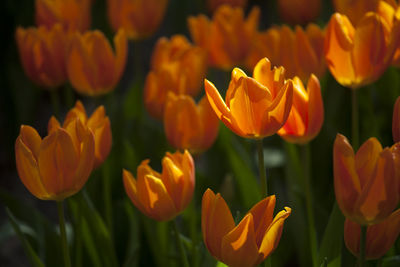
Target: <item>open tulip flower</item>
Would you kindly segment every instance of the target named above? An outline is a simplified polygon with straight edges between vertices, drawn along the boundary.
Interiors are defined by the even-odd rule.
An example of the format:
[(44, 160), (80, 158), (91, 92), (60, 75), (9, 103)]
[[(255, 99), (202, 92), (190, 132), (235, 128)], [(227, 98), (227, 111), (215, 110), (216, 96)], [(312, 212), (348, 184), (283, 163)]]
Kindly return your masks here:
[[(385, 255), (393, 245), (399, 235), (400, 231), (400, 209), (398, 209), (383, 221), (377, 224), (372, 225), (367, 227), (366, 242), (365, 255), (366, 259), (378, 259)], [(345, 243), (347, 247), (355, 256), (359, 256), (360, 242), (360, 225), (348, 219), (346, 219), (344, 226), (344, 237)]]
[[(77, 101), (74, 108), (71, 109), (67, 114), (63, 124), (63, 128), (67, 126), (69, 122), (79, 118), (82, 123), (92, 131), (94, 135), (95, 145), (95, 155), (94, 168), (99, 167), (104, 161), (107, 157), (111, 149), (112, 141), (111, 125), (108, 116), (105, 115), (105, 111), (104, 106), (100, 106), (94, 111), (90, 117), (87, 116), (85, 109), (81, 101)], [(53, 117), (52, 122), (57, 126), (59, 126), (59, 122)]]
[(146, 38), (152, 35), (158, 28), (164, 16), (168, 4), (168, 0), (107, 0), (107, 12), (111, 27), (116, 31), (121, 28), (125, 30), (129, 39), (137, 40)]
[(85, 127), (79, 119), (70, 120), (69, 123), (62, 128), (55, 124), (54, 117), (49, 121), (48, 136), (42, 139), (33, 127), (22, 125), (15, 146), (16, 163), (19, 176), (26, 188), (36, 197), (43, 200), (53, 200), (60, 201), (80, 191), (86, 182), (92, 170), (94, 161), (95, 145), (93, 133), (89, 128)]
[(282, 67), (271, 69), (271, 65), (268, 59), (264, 58), (258, 63), (254, 69), (253, 78), (247, 76), (242, 70), (235, 68), (232, 72), (231, 80), (226, 95), (225, 104), (218, 91), (212, 83), (205, 79), (205, 88), (207, 96), (212, 108), (223, 123), (234, 132), (242, 137), (249, 138), (260, 139), (274, 134), (283, 126), (287, 119), (292, 105), (293, 87), (292, 80), (284, 80), (284, 68)]
[(126, 192), (133, 203), (142, 213), (151, 218), (158, 221), (166, 221), (174, 218), (187, 207), (191, 200), (193, 195), (195, 183), (195, 168), (193, 159), (188, 151), (181, 153), (178, 151), (173, 154), (167, 152), (162, 161), (162, 172), (161, 174), (148, 167), (149, 160), (145, 160), (137, 167), (137, 180), (128, 170), (123, 170), (123, 181)]
[(324, 51), (327, 64), (332, 74), (341, 85), (355, 89), (373, 82), (377, 80), (391, 63), (396, 48), (400, 40), (400, 12), (397, 12), (391, 28), (384, 18), (377, 13), (372, 12), (368, 12), (363, 17), (354, 27), (347, 17), (336, 12), (331, 18), (327, 28)]
[(278, 6), (280, 15), (284, 21), (293, 24), (305, 24), (312, 21), (318, 17), (320, 13), (321, 7), (321, 0), (278, 0)]
[(192, 97), (185, 95), (176, 95), (172, 93), (169, 93), (164, 112), (164, 127), (166, 136), (170, 144), (177, 149), (188, 149), (192, 154), (207, 150), (214, 142), (218, 134), (219, 120), (205, 96), (201, 99), (198, 105), (196, 105)]
[(160, 38), (157, 42), (151, 57), (151, 69), (154, 71), (160, 71), (165, 68), (170, 68), (177, 72), (173, 75), (185, 76), (186, 83), (185, 93), (195, 97), (201, 89), (207, 70), (207, 54), (205, 50), (190, 43), (184, 35), (174, 35), (169, 40), (164, 37)]
[(209, 65), (224, 69), (229, 69), (236, 65), (240, 65), (244, 64), (250, 48), (251, 40), (257, 33), (260, 11), (258, 7), (253, 7), (245, 21), (242, 8), (234, 8), (227, 5), (222, 5), (215, 11), (212, 22), (202, 14), (197, 17), (189, 17), (188, 21), (189, 29), (192, 38), (197, 45), (205, 49), (208, 53)]
[(79, 93), (90, 96), (96, 96), (108, 93), (115, 88), (123, 73), (127, 56), (127, 41), (125, 33), (123, 30), (118, 31), (114, 38), (115, 54), (106, 38), (102, 32), (96, 30), (82, 34), (77, 33), (73, 36), (67, 58), (67, 66), (68, 76), (71, 83), (75, 90)]
[(306, 143), (313, 139), (320, 131), (324, 118), (324, 109), (319, 80), (315, 75), (311, 75), (307, 85), (307, 91), (306, 91), (302, 82), (298, 77), (294, 77), (293, 82), (293, 104), (288, 119), (282, 128), (277, 132), (282, 138), (291, 143), (299, 143), (301, 144)]
[(83, 32), (89, 29), (90, 24), (91, 20), (91, 4), (92, 0), (36, 0), (35, 3), (36, 11), (35, 15), (36, 23), (39, 26), (43, 25), (49, 28), (53, 27), (55, 24), (60, 23), (63, 27), (64, 30), (71, 31), (78, 31)]
[(249, 267), (258, 265), (263, 261), (275, 250), (279, 243), (286, 218), (291, 214), (291, 210), (288, 206), (273, 217), (276, 199), (274, 195), (267, 197), (256, 204), (252, 208), (236, 226), (231, 213), (225, 201), (218, 192), (216, 196), (212, 190), (208, 189), (203, 195), (202, 206), (201, 224), (204, 242), (210, 254), (220, 261), (231, 267)]
[(395, 162), (396, 152), (389, 148), (382, 149), (381, 145), (376, 138), (370, 138), (361, 146), (355, 155), (353, 149), (345, 136), (338, 134), (335, 141), (333, 154), (334, 172), (334, 186), (336, 199), (341, 210), (347, 218), (362, 225), (370, 225), (378, 223), (388, 217), (398, 205), (399, 199), (399, 177), (395, 169)]
[(58, 24), (49, 29), (43, 26), (36, 28), (32, 28), (24, 29), (18, 26), (16, 33), (16, 38), (20, 57), (24, 71), (29, 78), (38, 85), (48, 89), (53, 89), (63, 84), (67, 80), (66, 61), (66, 57), (68, 46), (70, 39), (70, 35), (64, 32), (60, 24)]

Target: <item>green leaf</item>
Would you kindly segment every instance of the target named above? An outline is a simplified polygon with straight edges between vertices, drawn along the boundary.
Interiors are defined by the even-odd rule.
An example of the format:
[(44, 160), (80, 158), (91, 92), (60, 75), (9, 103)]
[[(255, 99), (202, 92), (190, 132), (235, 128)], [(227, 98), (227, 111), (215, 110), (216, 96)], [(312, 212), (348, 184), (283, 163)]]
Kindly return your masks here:
[(400, 255), (398, 255), (396, 256), (390, 257), (383, 259), (381, 267), (396, 267), (400, 266)]
[(6, 208), (6, 212), (13, 228), (20, 240), (31, 264), (36, 267), (43, 267), (45, 266), (38, 256), (37, 254), (25, 237), (20, 228), (19, 224), (20, 224), (8, 208)]
[(140, 246), (140, 241), (139, 237), (140, 233), (139, 224), (139, 220), (137, 214), (135, 214), (135, 212), (131, 202), (127, 199), (125, 199), (124, 204), (124, 209), (129, 221), (129, 235), (128, 242), (126, 246), (127, 248), (127, 252), (123, 266), (127, 267), (130, 266), (138, 266), (138, 262)]
[(344, 217), (341, 212), (336, 202), (335, 202), (322, 240), (320, 248), (319, 259), (318, 263), (322, 263), (327, 260), (327, 267), (340, 267), (341, 257), (341, 251), (343, 240)]
[(245, 161), (246, 155), (243, 153), (239, 153), (240, 142), (235, 142), (233, 134), (225, 127), (220, 127), (220, 138), (222, 146), (223, 146), (227, 156), (235, 178), (238, 185), (239, 191), (244, 204), (245, 208), (249, 208), (259, 201), (261, 197), (260, 198), (259, 186), (257, 180), (258, 180), (251, 169), (249, 165), (250, 160)]
[(229, 267), (227, 265), (219, 261), (218, 261), (216, 265), (216, 267)]
[(80, 226), (80, 229), (76, 229), (76, 234), (82, 236), (84, 244), (88, 252), (94, 266), (119, 266), (115, 252), (113, 241), (104, 221), (95, 209), (88, 196), (83, 191), (69, 199), (68, 203), (74, 216), (75, 222), (75, 226)]

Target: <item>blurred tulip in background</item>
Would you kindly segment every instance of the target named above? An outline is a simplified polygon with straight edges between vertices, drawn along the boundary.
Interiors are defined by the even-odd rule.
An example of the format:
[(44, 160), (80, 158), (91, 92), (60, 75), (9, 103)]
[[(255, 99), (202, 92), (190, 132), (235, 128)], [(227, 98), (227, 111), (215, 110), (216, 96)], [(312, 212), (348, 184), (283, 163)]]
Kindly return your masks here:
[(36, 84), (47, 89), (54, 89), (60, 86), (67, 80), (66, 61), (66, 56), (70, 39), (70, 35), (64, 32), (60, 24), (57, 24), (49, 30), (43, 26), (36, 28), (31, 27), (27, 29), (20, 27), (17, 28), (16, 37), (20, 59), (26, 75)]
[(284, 22), (295, 25), (298, 24), (304, 25), (315, 20), (319, 16), (321, 9), (321, 4), (322, 6), (321, 0), (278, 0), (278, 7), (280, 15)]
[(67, 68), (69, 80), (76, 91), (81, 94), (91, 96), (96, 96), (108, 93), (116, 87), (123, 73), (127, 57), (127, 41), (125, 33), (123, 30), (118, 31), (114, 38), (115, 54), (110, 44), (102, 32), (96, 30), (82, 34), (76, 33), (72, 38), (70, 47), (67, 58)]
[(196, 104), (191, 96), (185, 95), (176, 95), (171, 92), (168, 95), (164, 113), (164, 129), (168, 142), (175, 148), (183, 150), (184, 149), (188, 149), (192, 154), (201, 152), (208, 149), (214, 142), (218, 134), (219, 120), (209, 103), (206, 96), (203, 97), (197, 105)]
[(107, 11), (110, 24), (115, 32), (121, 28), (125, 30), (129, 39), (135, 40), (148, 38), (157, 30), (164, 17), (165, 12), (168, 4), (168, 0), (107, 0)]

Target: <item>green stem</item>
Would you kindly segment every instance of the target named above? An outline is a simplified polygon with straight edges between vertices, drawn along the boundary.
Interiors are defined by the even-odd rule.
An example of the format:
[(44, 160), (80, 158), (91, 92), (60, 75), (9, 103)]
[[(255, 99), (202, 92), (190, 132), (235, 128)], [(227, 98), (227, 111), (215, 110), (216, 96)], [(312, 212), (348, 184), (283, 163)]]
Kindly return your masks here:
[(264, 162), (263, 142), (263, 139), (259, 139), (260, 140), (257, 140), (258, 159), (259, 169), (260, 181), (260, 185), (261, 197), (263, 198), (267, 196), (268, 195), (267, 184), (267, 180)]
[(357, 96), (357, 92), (358, 90), (353, 89), (351, 90), (352, 92), (352, 144), (354, 149), (357, 150), (359, 146), (359, 120), (358, 109)]
[(109, 165), (106, 161), (101, 168), (103, 179), (103, 196), (105, 211), (105, 219), (111, 236), (113, 236), (113, 232), (112, 211), (112, 203), (111, 188), (111, 184), (109, 170)]
[(181, 262), (181, 266), (185, 267), (189, 267), (189, 265), (184, 248), (182, 241), (180, 237), (176, 221), (174, 220), (171, 221), (171, 222), (174, 234), (176, 241), (176, 245), (180, 255)]
[(302, 146), (303, 175), (304, 175), (305, 194), (306, 202), (307, 215), (309, 239), (311, 252), (311, 256), (313, 265), (315, 267), (317, 266), (317, 241), (315, 228), (313, 204), (311, 188), (311, 174), (310, 170), (311, 164), (311, 152), (309, 143)]
[(269, 255), (268, 257), (264, 262), (264, 267), (271, 267), (272, 266), (271, 261), (271, 256), (273, 255)]
[(57, 205), (59, 220), (60, 233), (61, 235), (62, 245), (64, 260), (64, 266), (67, 267), (71, 267), (71, 263), (70, 259), (68, 246), (66, 233), (65, 226), (64, 212), (63, 201), (57, 201)]
[(73, 88), (71, 86), (65, 85), (64, 88), (64, 92), (65, 104), (67, 108), (68, 109), (72, 108), (74, 104), (74, 99)]
[(59, 120), (60, 118), (60, 104), (58, 91), (59, 89), (57, 88), (51, 91), (50, 92), (51, 102), (54, 116)]
[(358, 267), (364, 267), (365, 260), (365, 256), (366, 240), (367, 230), (368, 226), (361, 225), (360, 242), (360, 248), (358, 260)]

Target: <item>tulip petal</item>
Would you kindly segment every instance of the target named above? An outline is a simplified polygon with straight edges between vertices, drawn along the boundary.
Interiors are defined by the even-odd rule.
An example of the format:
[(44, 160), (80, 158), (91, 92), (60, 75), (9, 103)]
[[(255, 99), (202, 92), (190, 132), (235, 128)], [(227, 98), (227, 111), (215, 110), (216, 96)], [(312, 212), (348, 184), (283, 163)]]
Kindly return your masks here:
[(223, 237), (222, 241), (221, 260), (227, 265), (232, 267), (253, 266), (258, 257), (258, 248), (255, 239), (255, 234), (254, 230), (253, 217), (251, 213), (245, 216), (242, 220), (236, 227)]
[(279, 212), (274, 218), (274, 219), (268, 228), (266, 233), (259, 248), (259, 253), (261, 254), (256, 262), (256, 265), (260, 263), (274, 251), (279, 243), (281, 236), (283, 228), (284, 223), (286, 219), (291, 214), (291, 210), (289, 207), (285, 207), (285, 209)]
[(260, 247), (262, 241), (269, 226), (273, 220), (273, 214), (275, 206), (276, 200), (275, 195), (272, 195), (255, 204), (249, 212), (253, 216), (255, 235), (256, 233), (256, 241), (257, 247)]
[(38, 162), (40, 172), (44, 186), (50, 194), (58, 195), (62, 198), (62, 194), (67, 193), (72, 189), (74, 175), (79, 162), (78, 161), (78, 154), (70, 136), (64, 129), (60, 128), (55, 131), (55, 132), (44, 138), (41, 144)]
[(147, 214), (146, 210), (142, 205), (139, 199), (138, 200), (137, 184), (136, 180), (130, 172), (124, 169), (123, 170), (123, 181), (125, 190), (128, 196), (133, 203), (142, 213)]
[(137, 180), (137, 194), (138, 198), (142, 205), (146, 210), (146, 214), (150, 217), (154, 219), (159, 221), (163, 221), (168, 220), (176, 216), (177, 212), (173, 201), (169, 195), (162, 181), (157, 177), (150, 175), (143, 176), (139, 176)]
[(125, 31), (121, 30), (119, 30), (115, 36), (114, 39), (115, 54), (114, 71), (114, 80), (113, 87), (117, 84), (121, 77), (124, 71), (126, 63), (128, 50), (128, 44), (126, 35)]
[(164, 185), (169, 195), (172, 199), (177, 210), (182, 210), (182, 203), (183, 199), (182, 198), (184, 189), (186, 184), (184, 175), (181, 169), (168, 157), (164, 157), (162, 161), (163, 170), (161, 178)]
[(37, 160), (39, 155), (40, 149), (40, 145), (42, 141), (41, 137), (39, 135), (35, 129), (29, 126), (23, 125), (22, 124), (20, 131), (20, 136), (21, 140), (25, 146), (29, 149), (36, 160)]
[(354, 152), (346, 137), (340, 134), (337, 134), (334, 144), (333, 154), (334, 172), (334, 187), (335, 191), (336, 199), (341, 210), (346, 217), (351, 216), (354, 212), (355, 204), (361, 192), (361, 185), (356, 171), (355, 166)]
[(308, 81), (307, 88), (309, 100), (308, 105), (308, 120), (307, 118), (308, 124), (306, 134), (310, 140), (312, 139), (319, 133), (323, 123), (324, 117), (324, 108), (320, 85), (318, 78), (312, 73)]
[(379, 141), (375, 138), (371, 138), (364, 142), (357, 152), (355, 156), (355, 165), (356, 169), (359, 179), (361, 188), (363, 188), (373, 176), (377, 161), (382, 150), (382, 147)]
[(221, 261), (222, 238), (234, 228), (235, 224), (231, 213), (225, 201), (220, 194), (215, 195), (212, 191), (208, 189), (203, 195), (202, 206), (202, 222), (203, 236), (204, 242), (206, 246), (212, 255)]
[(79, 163), (76, 169), (75, 175), (74, 179), (76, 180), (70, 186), (74, 186), (76, 191), (79, 191), (84, 185), (87, 181), (90, 175), (94, 165), (95, 157), (95, 140), (93, 134), (90, 130), (87, 130), (85, 135), (81, 143), (80, 147), (79, 156)]

